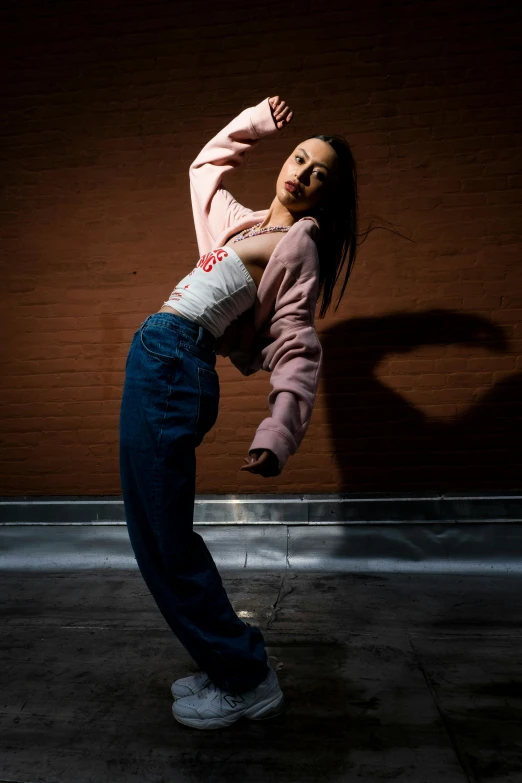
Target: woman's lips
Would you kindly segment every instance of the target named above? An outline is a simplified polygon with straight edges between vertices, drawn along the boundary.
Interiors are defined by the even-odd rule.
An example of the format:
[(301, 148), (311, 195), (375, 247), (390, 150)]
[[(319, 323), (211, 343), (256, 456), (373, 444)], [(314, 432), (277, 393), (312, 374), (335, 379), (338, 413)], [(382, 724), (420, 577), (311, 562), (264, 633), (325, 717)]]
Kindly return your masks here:
[(294, 195), (298, 195), (299, 193), (299, 189), (291, 182), (286, 180), (285, 184), (285, 188), (286, 190)]

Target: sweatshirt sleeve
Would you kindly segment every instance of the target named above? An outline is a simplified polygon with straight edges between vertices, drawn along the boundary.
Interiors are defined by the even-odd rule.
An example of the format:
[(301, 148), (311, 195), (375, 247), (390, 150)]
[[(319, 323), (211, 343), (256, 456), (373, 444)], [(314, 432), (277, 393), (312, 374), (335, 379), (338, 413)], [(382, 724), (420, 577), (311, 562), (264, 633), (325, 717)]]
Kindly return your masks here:
[(241, 164), (247, 151), (256, 145), (261, 137), (278, 132), (267, 97), (256, 106), (245, 109), (206, 144), (191, 165), (189, 171), (190, 188), (194, 221), (199, 251), (202, 254), (211, 250), (220, 234), (226, 229), (252, 212), (252, 210), (241, 205), (233, 197), (220, 183), (225, 173)]
[(304, 252), (315, 262), (297, 277), (288, 269), (277, 295), (275, 313), (269, 329), (274, 339), (262, 349), (263, 369), (271, 372), (270, 381), (272, 388), (268, 397), (268, 405), (271, 415), (261, 422), (249, 450), (260, 449), (269, 449), (277, 455), (281, 473), (289, 456), (295, 454), (303, 439), (310, 423), (316, 396), (322, 362), (322, 347), (314, 325), (319, 279), (317, 248), (312, 238), (308, 237), (308, 246)]

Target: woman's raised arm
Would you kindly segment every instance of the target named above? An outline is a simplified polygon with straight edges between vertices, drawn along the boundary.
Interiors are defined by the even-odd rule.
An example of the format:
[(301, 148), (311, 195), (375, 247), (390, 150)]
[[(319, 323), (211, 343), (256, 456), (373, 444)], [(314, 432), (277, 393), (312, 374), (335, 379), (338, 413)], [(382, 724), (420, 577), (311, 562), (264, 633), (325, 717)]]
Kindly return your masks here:
[(266, 98), (257, 105), (244, 110), (228, 124), (206, 144), (191, 165), (189, 170), (190, 188), (194, 221), (200, 255), (211, 250), (218, 236), (227, 228), (253, 211), (238, 203), (234, 198), (221, 184), (222, 177), (227, 171), (240, 165), (246, 152), (258, 143), (261, 137), (274, 133), (289, 122), (292, 115), (285, 103), (276, 98)]

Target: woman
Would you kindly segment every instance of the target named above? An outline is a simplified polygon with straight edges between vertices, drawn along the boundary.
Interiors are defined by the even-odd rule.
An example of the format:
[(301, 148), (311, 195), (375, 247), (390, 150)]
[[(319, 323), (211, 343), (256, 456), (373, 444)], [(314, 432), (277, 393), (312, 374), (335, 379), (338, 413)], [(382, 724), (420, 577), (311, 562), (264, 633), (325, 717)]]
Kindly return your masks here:
[(242, 621), (233, 610), (212, 557), (201, 536), (193, 530), (196, 467), (195, 450), (217, 419), (219, 400), (219, 379), (215, 370), (216, 354), (228, 357), (245, 376), (263, 368), (271, 373), (270, 416), (260, 423), (242, 469), (267, 477), (280, 474), (289, 456), (298, 449), (311, 419), (322, 358), (321, 346), (313, 324), (317, 297), (323, 289), (322, 317), (329, 306), (334, 286), (348, 252), (349, 260), (340, 301), (355, 257), (356, 215), (356, 181), (354, 161), (347, 143), (338, 137), (316, 136), (300, 143), (283, 164), (271, 208), (255, 212), (239, 204), (221, 184), (223, 173), (240, 164), (245, 153), (263, 137), (286, 127), (294, 114), (278, 95), (242, 112), (205, 146), (190, 167), (191, 197), (200, 258), (196, 267), (178, 284), (162, 307), (144, 321), (134, 335), (127, 360), (120, 423), (120, 473), (129, 536), (140, 571), (166, 621), (202, 671), (172, 684), (174, 717), (180, 722), (199, 729), (226, 727), (241, 717), (262, 719), (281, 713), (285, 702), (259, 628)]

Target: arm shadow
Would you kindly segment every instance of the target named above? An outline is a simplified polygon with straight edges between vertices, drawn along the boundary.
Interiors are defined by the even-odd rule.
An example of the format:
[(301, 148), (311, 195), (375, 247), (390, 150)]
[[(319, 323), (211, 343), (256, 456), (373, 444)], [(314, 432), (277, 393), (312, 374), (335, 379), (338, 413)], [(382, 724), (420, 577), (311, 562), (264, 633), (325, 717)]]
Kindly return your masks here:
[[(521, 451), (522, 433), (522, 373), (515, 373), (490, 388), (472, 389), (471, 404), (466, 411), (451, 416), (452, 389), (459, 387), (459, 381), (448, 376), (444, 385), (435, 387), (429, 382), (420, 388), (417, 380), (425, 374), (405, 367), (398, 378), (411, 375), (411, 389), (423, 389), (423, 399), (433, 406), (449, 403), (450, 415), (429, 414), (410, 403), (402, 394), (380, 381), (375, 372), (379, 363), (390, 355), (404, 354), (405, 360), (421, 347), (459, 345), (482, 349), (490, 354), (502, 356), (508, 349), (508, 342), (502, 328), (482, 316), (441, 309), (433, 309), (420, 313), (400, 313), (379, 317), (356, 318), (337, 324), (321, 333), (323, 352), (323, 389), (332, 448), (341, 471), (341, 492), (440, 491), (519, 489), (522, 465)], [(467, 371), (464, 358), (462, 366), (445, 373), (434, 368), (427, 372), (444, 376)]]

